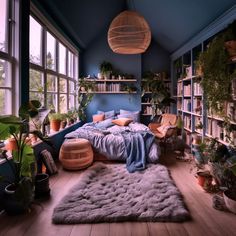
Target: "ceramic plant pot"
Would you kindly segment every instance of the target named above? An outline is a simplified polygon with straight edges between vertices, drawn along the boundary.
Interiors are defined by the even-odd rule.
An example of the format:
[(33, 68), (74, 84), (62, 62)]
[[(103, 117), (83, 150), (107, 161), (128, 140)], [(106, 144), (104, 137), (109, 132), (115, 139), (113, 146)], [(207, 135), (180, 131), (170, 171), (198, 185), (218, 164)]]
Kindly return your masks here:
[(231, 192), (229, 190), (225, 190), (227, 191), (224, 191), (223, 195), (225, 203), (228, 209), (229, 210), (235, 214), (236, 214), (236, 200), (232, 199)]

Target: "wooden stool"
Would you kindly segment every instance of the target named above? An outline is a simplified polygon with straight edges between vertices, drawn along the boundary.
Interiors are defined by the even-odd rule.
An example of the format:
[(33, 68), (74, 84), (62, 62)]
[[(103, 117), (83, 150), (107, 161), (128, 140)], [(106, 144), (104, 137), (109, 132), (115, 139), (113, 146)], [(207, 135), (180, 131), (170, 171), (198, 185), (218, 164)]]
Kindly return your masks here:
[(88, 140), (80, 138), (74, 138), (76, 139), (71, 139), (65, 140), (65, 141), (62, 145), (60, 150), (59, 159), (61, 161), (63, 168), (70, 170), (77, 170), (81, 169), (86, 168), (92, 164), (93, 160), (93, 151), (90, 143)]

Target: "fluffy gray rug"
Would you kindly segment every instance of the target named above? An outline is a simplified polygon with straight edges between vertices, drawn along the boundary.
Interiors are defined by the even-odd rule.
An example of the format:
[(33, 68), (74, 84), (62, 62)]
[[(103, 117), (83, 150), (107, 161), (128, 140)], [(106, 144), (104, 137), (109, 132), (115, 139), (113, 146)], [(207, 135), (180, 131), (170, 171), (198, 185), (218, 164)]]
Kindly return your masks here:
[(52, 218), (53, 223), (58, 224), (90, 223), (105, 222), (132, 221), (166, 221), (179, 222), (189, 219), (189, 214), (184, 205), (181, 194), (170, 177), (167, 168), (161, 165), (152, 165), (143, 171), (130, 174), (123, 164), (114, 164), (106, 165), (101, 163), (97, 163), (85, 171), (79, 182), (61, 201), (54, 210)]

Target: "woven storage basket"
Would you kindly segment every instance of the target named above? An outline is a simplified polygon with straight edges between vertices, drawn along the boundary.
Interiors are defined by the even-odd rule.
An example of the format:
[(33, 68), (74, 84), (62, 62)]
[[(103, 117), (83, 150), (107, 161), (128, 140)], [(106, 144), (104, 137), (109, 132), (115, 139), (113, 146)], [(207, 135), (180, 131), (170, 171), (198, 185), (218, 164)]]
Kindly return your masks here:
[(60, 151), (59, 160), (61, 161), (63, 168), (70, 170), (77, 170), (85, 168), (91, 165), (93, 161), (93, 151), (90, 142), (85, 139), (78, 138), (74, 139), (70, 139), (65, 141), (62, 145)]

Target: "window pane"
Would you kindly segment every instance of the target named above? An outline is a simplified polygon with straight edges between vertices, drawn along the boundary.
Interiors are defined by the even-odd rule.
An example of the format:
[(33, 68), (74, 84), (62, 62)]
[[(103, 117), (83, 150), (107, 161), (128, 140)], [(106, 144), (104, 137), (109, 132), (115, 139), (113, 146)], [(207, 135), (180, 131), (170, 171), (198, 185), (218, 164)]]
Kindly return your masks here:
[(12, 95), (11, 90), (5, 89), (0, 89), (0, 114), (2, 115), (11, 114), (12, 112), (11, 107), (12, 106), (8, 104), (12, 104)]
[(60, 78), (59, 84), (60, 88), (59, 91), (63, 93), (66, 93), (67, 91), (67, 80), (62, 78)]
[(47, 91), (50, 92), (57, 92), (57, 77), (52, 75), (47, 75)]
[(57, 110), (57, 94), (49, 93), (47, 93), (47, 108), (55, 111)]
[(44, 104), (44, 94), (43, 93), (31, 92), (29, 93), (30, 99), (31, 100), (36, 100), (40, 101), (43, 106)]
[(69, 93), (75, 93), (75, 82), (69, 81)]
[(68, 56), (68, 75), (69, 77), (73, 77), (74, 75), (74, 54), (69, 51)]
[(40, 24), (32, 17), (30, 15), (30, 62), (41, 65), (41, 51), (42, 33), (42, 28)]
[(73, 95), (69, 95), (69, 109), (74, 108), (75, 108), (75, 96)]
[(30, 70), (30, 91), (37, 91), (35, 92), (43, 93), (44, 89), (43, 74), (41, 72), (31, 69)]
[(66, 49), (60, 42), (59, 45), (59, 72), (63, 74), (66, 74), (66, 66), (65, 68), (66, 62)]
[(67, 95), (65, 94), (60, 94), (59, 105), (60, 113), (66, 113), (67, 111)]
[(4, 60), (1, 60), (0, 58), (0, 87), (11, 87), (11, 76), (10, 72), (11, 64), (8, 62)]
[(55, 51), (56, 45), (56, 40), (48, 31), (47, 34), (47, 53), (46, 57), (47, 67), (49, 69), (55, 70), (56, 69), (55, 67), (56, 49)]
[(0, 0), (0, 50), (6, 52), (8, 47), (7, 48), (8, 42), (8, 28), (7, 30), (8, 24), (8, 19), (7, 8), (8, 0)]

